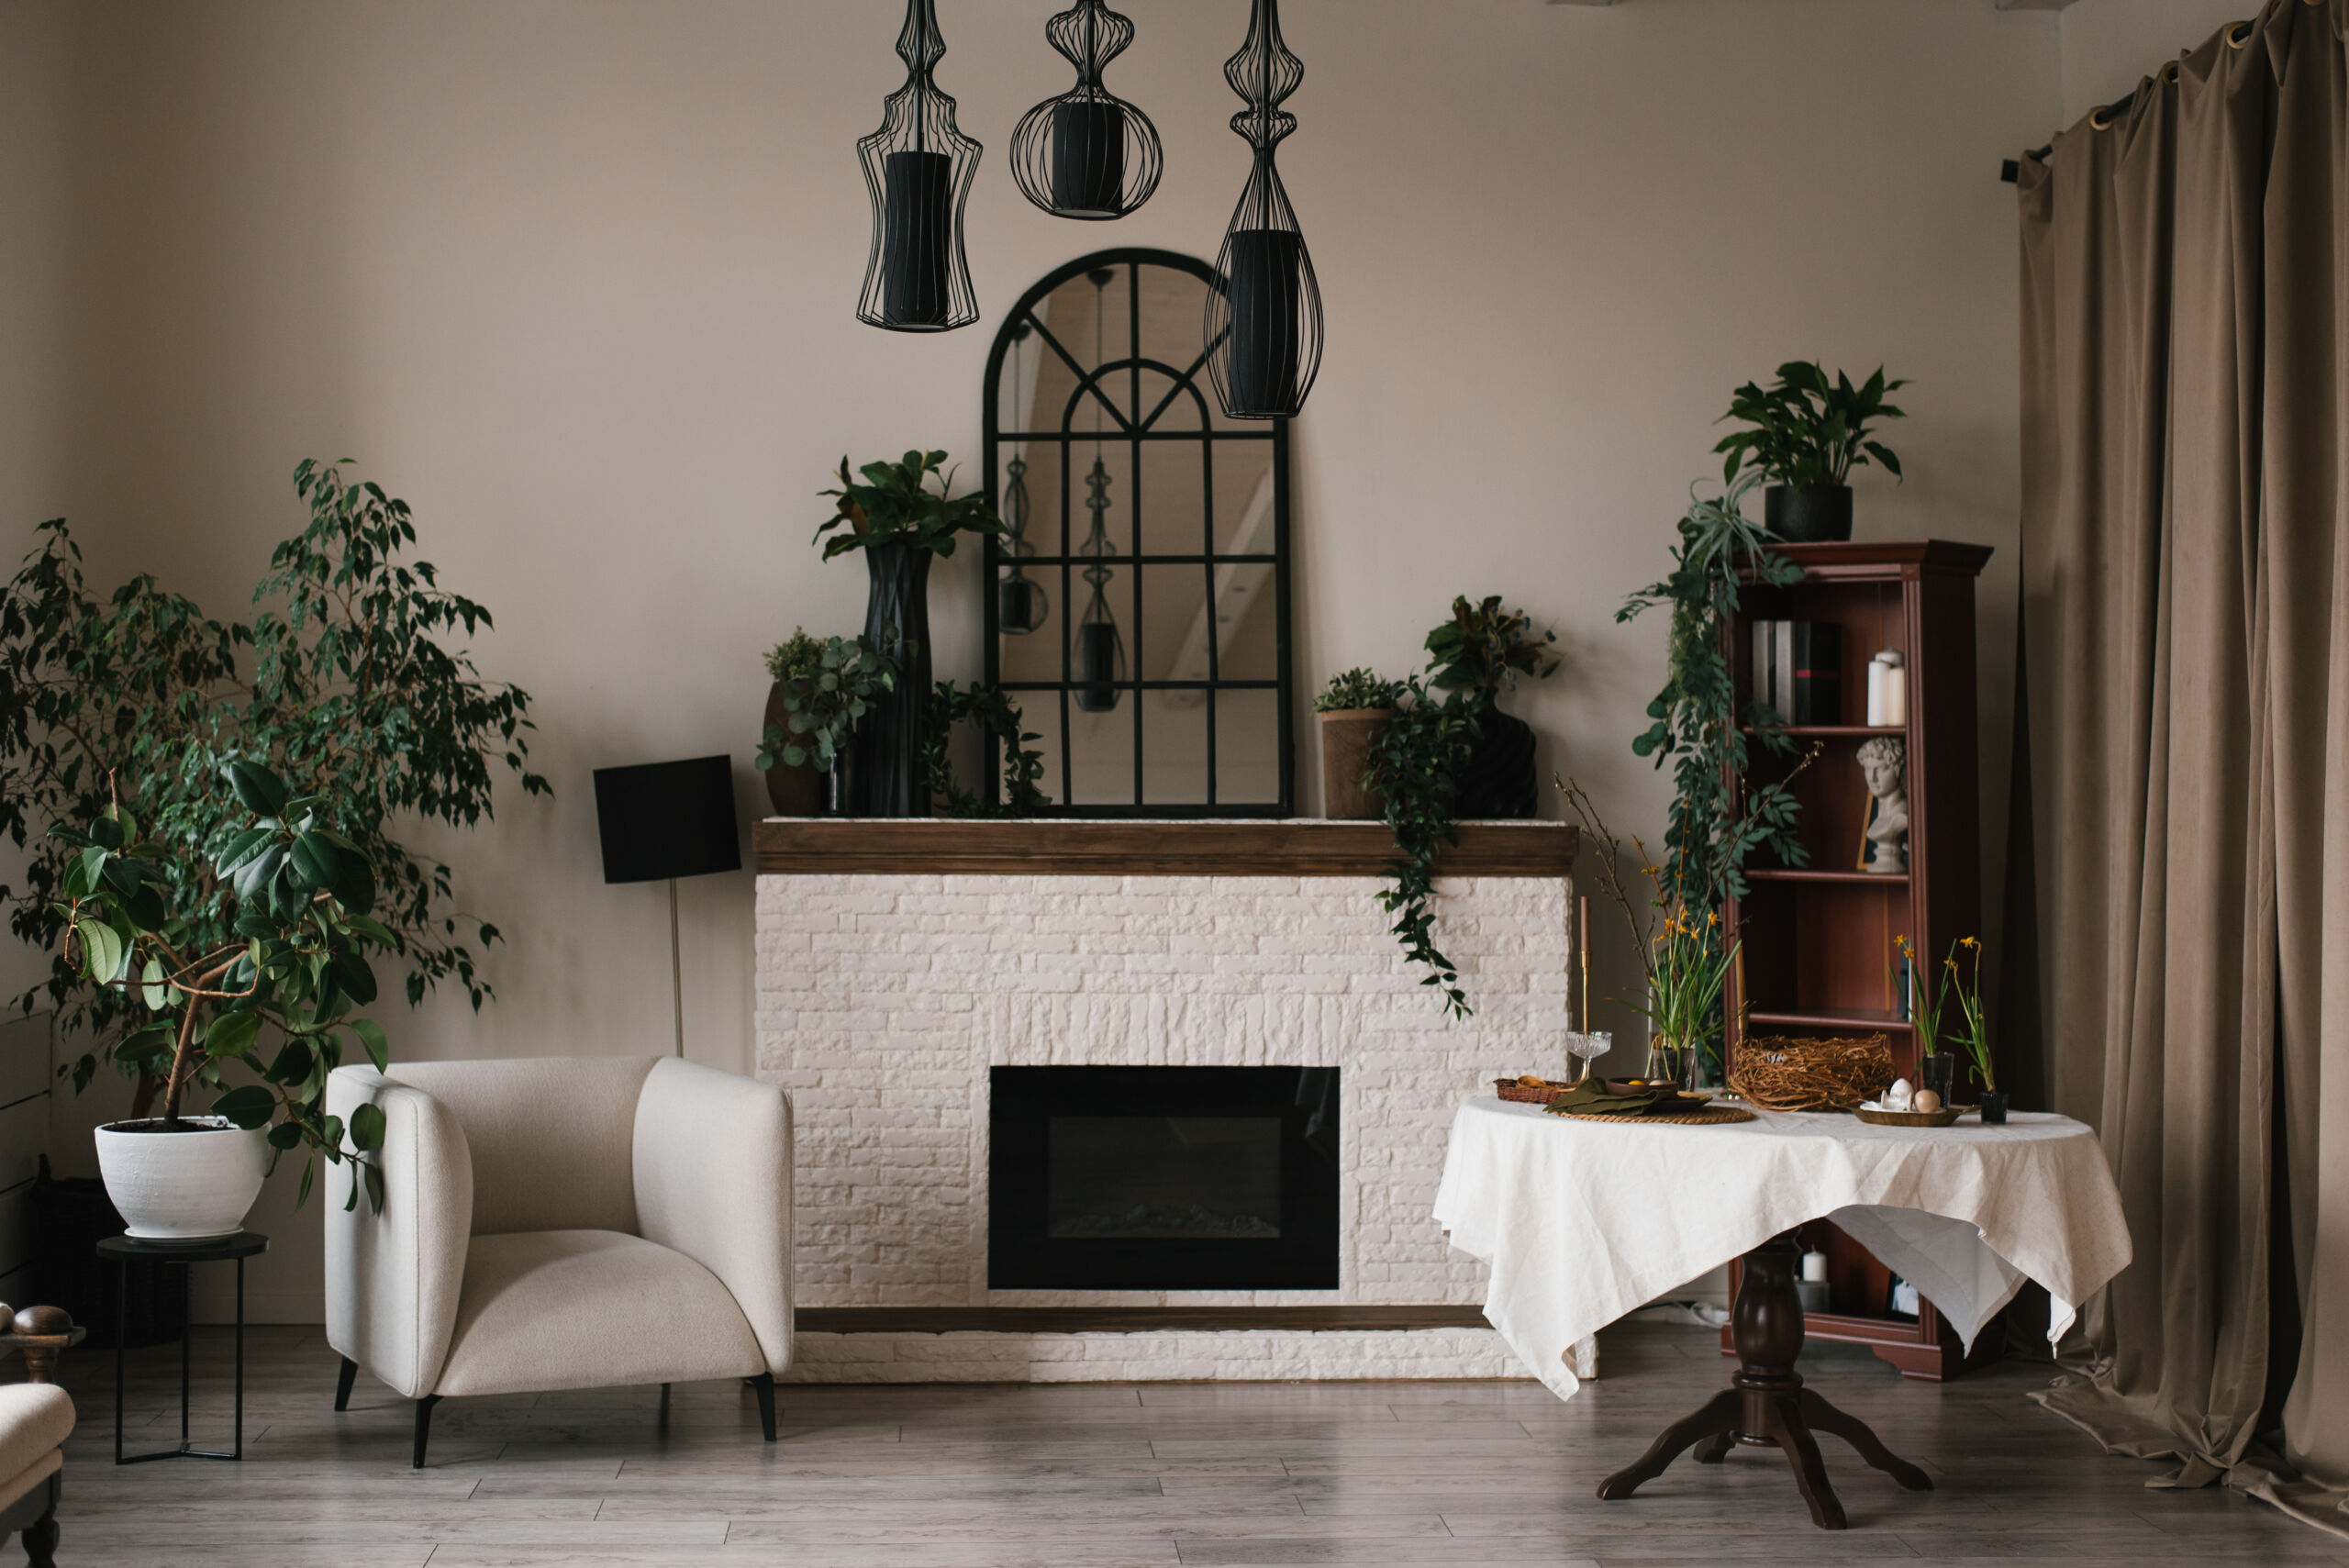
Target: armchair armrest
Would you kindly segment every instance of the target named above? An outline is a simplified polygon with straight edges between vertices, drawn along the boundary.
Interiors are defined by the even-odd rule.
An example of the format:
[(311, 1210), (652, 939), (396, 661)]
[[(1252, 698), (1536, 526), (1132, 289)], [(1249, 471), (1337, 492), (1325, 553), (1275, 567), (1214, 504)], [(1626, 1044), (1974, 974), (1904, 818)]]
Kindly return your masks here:
[(325, 1204), (327, 1331), (332, 1348), (411, 1399), (431, 1393), (451, 1341), (472, 1229), (473, 1172), (467, 1140), (452, 1111), (428, 1094), (365, 1068), (345, 1067), (329, 1075), (327, 1109), (348, 1121), (355, 1106), (371, 1100), (384, 1110), (386, 1126), (379, 1158), (386, 1187), (383, 1212), (374, 1213), (363, 1195), (351, 1212), (343, 1212), (348, 1166), (327, 1166), (317, 1195)]
[(641, 1090), (634, 1129), (632, 1165), (640, 1235), (691, 1257), (718, 1275), (743, 1311), (774, 1374), (786, 1370), (792, 1354), (791, 1255), (793, 1201), (793, 1137), (790, 1102), (778, 1087), (673, 1059), (655, 1064)]

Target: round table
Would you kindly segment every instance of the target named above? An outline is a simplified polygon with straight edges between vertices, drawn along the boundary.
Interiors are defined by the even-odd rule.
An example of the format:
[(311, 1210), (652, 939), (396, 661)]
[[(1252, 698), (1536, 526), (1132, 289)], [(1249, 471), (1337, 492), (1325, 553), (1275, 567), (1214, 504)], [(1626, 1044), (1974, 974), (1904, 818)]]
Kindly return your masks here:
[[(118, 1465), (176, 1457), (240, 1461), (241, 1446), (245, 1260), (267, 1251), (271, 1242), (266, 1235), (242, 1230), (225, 1236), (180, 1240), (153, 1240), (122, 1235), (102, 1239), (96, 1244), (96, 1256), (115, 1264), (117, 1292), (115, 1418), (115, 1461)], [(134, 1261), (181, 1264), (182, 1308), (180, 1415), (179, 1446), (126, 1457), (124, 1451), (125, 1334), (128, 1265)], [(196, 1262), (233, 1261), (237, 1263), (233, 1447), (227, 1451), (195, 1448), (190, 1443), (190, 1345), (193, 1326), (188, 1322), (189, 1265)]]
[(1745, 1262), (1731, 1331), (1741, 1364), (1728, 1389), (1660, 1436), (1645, 1455), (1600, 1485), (1602, 1498), (1624, 1498), (1692, 1445), (1709, 1463), (1740, 1442), (1785, 1450), (1813, 1518), (1822, 1528), (1843, 1528), (1843, 1511), (1827, 1480), (1812, 1429), (1838, 1434), (1906, 1487), (1930, 1485), (1922, 1472), (1890, 1454), (1865, 1426), (1804, 1387), (1794, 1369), (1804, 1337), (1793, 1230), (1827, 1217), (1930, 1297), (1965, 1342), (2031, 1278), (2050, 1291), (2052, 1340), (2072, 1323), (2077, 1305), (2128, 1263), (2132, 1248), (2117, 1190), (2091, 1129), (2051, 1113), (2015, 1113), (2004, 1127), (1967, 1119), (1947, 1129), (1887, 1128), (1834, 1113), (1758, 1113), (1753, 1121), (1704, 1127), (1586, 1120), (1484, 1095), (1458, 1107), (1434, 1213), (1455, 1246), (1490, 1263), (1485, 1315), (1534, 1374), (1564, 1398), (1578, 1386), (1568, 1359), (1574, 1342), (1732, 1258)]

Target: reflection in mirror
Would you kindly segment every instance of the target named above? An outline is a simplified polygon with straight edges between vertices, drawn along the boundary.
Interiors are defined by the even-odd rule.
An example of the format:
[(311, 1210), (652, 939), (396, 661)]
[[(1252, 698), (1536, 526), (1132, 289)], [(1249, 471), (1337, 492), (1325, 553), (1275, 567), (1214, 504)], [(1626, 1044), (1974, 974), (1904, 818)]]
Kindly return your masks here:
[(1120, 250), (1061, 267), (1010, 313), (990, 359), (986, 415), (987, 486), (1011, 534), (989, 544), (989, 677), (1011, 692), (1045, 757), (1047, 792), (1074, 815), (1283, 815), (1291, 806), (1285, 422), (1230, 421), (1219, 413), (1198, 347), (1197, 325), (1214, 279), (1205, 263), (1167, 252)]

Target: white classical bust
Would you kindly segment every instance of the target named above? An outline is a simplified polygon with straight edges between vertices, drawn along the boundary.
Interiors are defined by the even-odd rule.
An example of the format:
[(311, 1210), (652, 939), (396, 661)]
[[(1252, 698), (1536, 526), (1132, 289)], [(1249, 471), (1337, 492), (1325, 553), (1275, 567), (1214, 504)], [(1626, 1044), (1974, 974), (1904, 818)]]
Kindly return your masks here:
[(1907, 873), (1909, 820), (1905, 789), (1905, 740), (1899, 737), (1879, 736), (1867, 740), (1858, 748), (1857, 758), (1874, 804), (1865, 835), (1867, 849), (1863, 869), (1874, 873), (1897, 874)]

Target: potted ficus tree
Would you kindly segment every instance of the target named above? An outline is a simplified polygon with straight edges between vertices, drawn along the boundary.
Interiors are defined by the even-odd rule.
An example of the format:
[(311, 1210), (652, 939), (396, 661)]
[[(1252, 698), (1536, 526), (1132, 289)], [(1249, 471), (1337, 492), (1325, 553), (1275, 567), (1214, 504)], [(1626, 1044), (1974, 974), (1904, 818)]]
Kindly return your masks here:
[[(120, 1065), (161, 1080), (161, 1115), (106, 1124), (95, 1134), (103, 1179), (132, 1237), (183, 1240), (238, 1231), (277, 1156), (298, 1147), (307, 1151), (296, 1202), (307, 1200), (319, 1157), (355, 1167), (349, 1207), (363, 1189), (380, 1210), (383, 1112), (362, 1106), (347, 1126), (324, 1110), (326, 1079), (354, 1038), (380, 1071), (388, 1063), (387, 1041), (379, 1025), (351, 1014), (377, 995), (367, 948), (395, 949), (398, 939), (367, 913), (376, 898), (373, 871), (357, 844), (323, 826), (324, 796), (296, 795), (266, 765), (237, 758), (224, 771), (239, 809), (217, 828), (206, 856), (191, 865), (142, 836), (131, 814), (117, 804), (82, 828), (58, 824), (50, 834), (72, 848), (57, 906), (69, 961), (89, 984), (119, 993), (136, 1017), (113, 1053)], [(220, 1088), (232, 1063), (258, 1080), (228, 1089), (202, 1114), (187, 1109), (189, 1095)]]
[(1832, 378), (1816, 362), (1793, 361), (1779, 366), (1776, 381), (1767, 388), (1750, 383), (1737, 389), (1725, 420), (1740, 420), (1750, 426), (1723, 438), (1713, 450), (1725, 455), (1724, 482), (1734, 484), (1741, 468), (1749, 464), (1771, 482), (1765, 493), (1765, 521), (1770, 532), (1793, 542), (1848, 540), (1854, 528), (1849, 471), (1872, 461), (1901, 479), (1901, 466), (1894, 452), (1870, 437), (1871, 422), (1905, 417), (1902, 410), (1884, 401), (1887, 394), (1909, 384), (1904, 380), (1887, 381), (1882, 366), (1864, 385), (1857, 386), (1841, 371)]
[(925, 757), (929, 702), (933, 682), (927, 607), (927, 580), (933, 559), (952, 555), (959, 536), (1006, 532), (981, 493), (952, 495), (953, 472), (944, 470), (944, 450), (908, 450), (898, 462), (865, 463), (853, 477), (844, 456), (839, 471), (840, 488), (821, 492), (836, 499), (836, 512), (817, 529), (826, 561), (851, 550), (864, 550), (870, 580), (864, 638), (891, 662), (897, 678), (877, 699), (856, 737), (852, 811), (863, 816), (904, 817), (928, 814), (929, 794)]
[(774, 680), (756, 764), (765, 774), (773, 805), (784, 816), (812, 816), (820, 808), (838, 811), (843, 804), (837, 792), (821, 787), (829, 781), (838, 781), (850, 756), (850, 745), (857, 727), (896, 684), (896, 669), (882, 649), (866, 637), (814, 639), (802, 630), (768, 656)]

